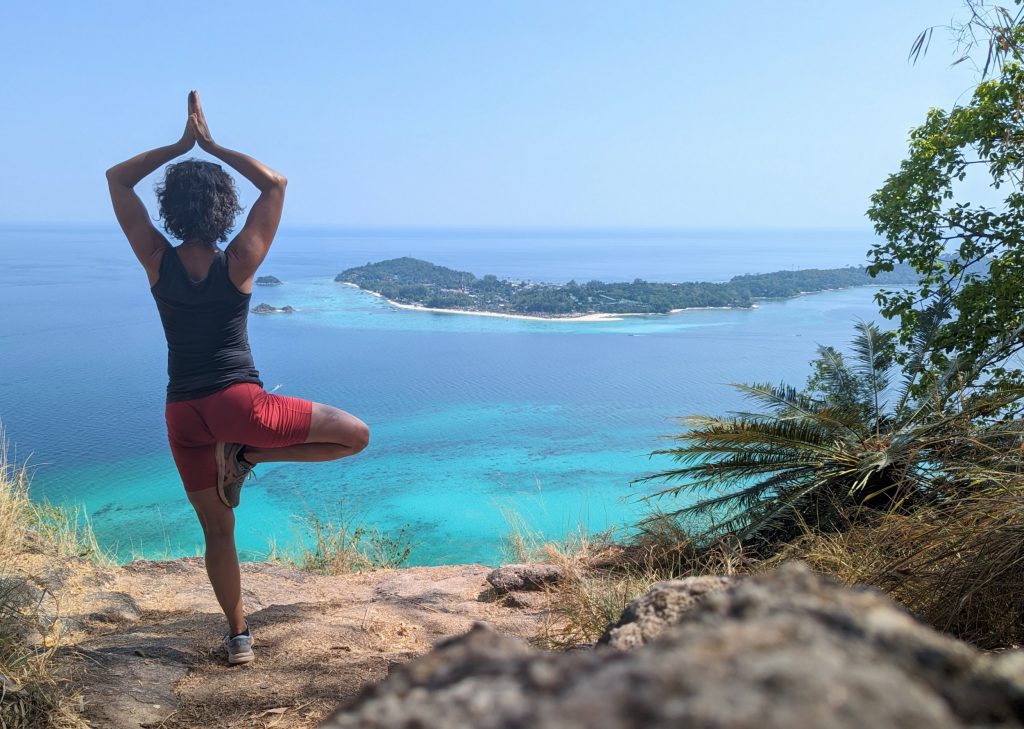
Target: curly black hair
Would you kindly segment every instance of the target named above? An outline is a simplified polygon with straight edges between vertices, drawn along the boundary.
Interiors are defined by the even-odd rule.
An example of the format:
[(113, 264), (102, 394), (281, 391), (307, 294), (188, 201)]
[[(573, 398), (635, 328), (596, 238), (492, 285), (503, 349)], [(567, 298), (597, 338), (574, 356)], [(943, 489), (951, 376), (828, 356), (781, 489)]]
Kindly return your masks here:
[(155, 188), (164, 229), (172, 236), (182, 241), (198, 239), (208, 243), (226, 240), (234, 225), (236, 217), (243, 209), (239, 204), (234, 180), (220, 165), (196, 159), (190, 159), (167, 166), (164, 178)]

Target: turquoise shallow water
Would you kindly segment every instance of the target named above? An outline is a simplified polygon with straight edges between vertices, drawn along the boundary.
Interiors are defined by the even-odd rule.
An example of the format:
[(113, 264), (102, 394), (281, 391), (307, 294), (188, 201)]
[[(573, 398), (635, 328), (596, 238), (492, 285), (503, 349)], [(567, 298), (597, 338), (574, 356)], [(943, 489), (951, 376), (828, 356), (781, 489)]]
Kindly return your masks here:
[[(816, 344), (843, 344), (855, 318), (875, 318), (871, 288), (830, 292), (764, 303), (750, 311), (706, 310), (605, 322), (542, 322), (398, 310), (368, 294), (333, 283), (333, 274), (349, 266), (394, 255), (413, 255), (469, 270), (550, 280), (585, 279), (721, 280), (735, 273), (775, 270), (795, 265), (803, 248), (812, 266), (853, 263), (871, 240), (862, 234), (837, 235), (828, 246), (809, 234), (628, 235), (506, 234), (428, 234), (307, 231), (282, 235), (263, 271), (285, 280), (285, 286), (257, 289), (252, 302), (295, 306), (296, 314), (250, 317), (250, 338), (267, 388), (342, 406), (366, 420), (373, 430), (371, 447), (355, 458), (328, 464), (283, 464), (259, 469), (238, 510), (238, 544), (247, 558), (264, 556), (271, 540), (287, 547), (304, 512), (333, 518), (340, 505), (353, 520), (393, 532), (407, 525), (416, 542), (412, 563), (498, 562), (510, 512), (548, 537), (632, 523), (643, 509), (631, 480), (667, 464), (646, 457), (676, 426), (672, 416), (735, 409), (742, 404), (726, 383), (756, 380), (803, 382)], [(86, 506), (102, 542), (126, 556), (194, 554), (202, 540), (167, 450), (162, 418), (165, 352), (156, 312), (141, 272), (115, 231), (94, 229), (0, 229), (0, 305), (5, 313), (0, 324), (0, 416), (19, 457), (30, 456), (35, 496)], [(31, 253), (46, 247), (55, 266)]]

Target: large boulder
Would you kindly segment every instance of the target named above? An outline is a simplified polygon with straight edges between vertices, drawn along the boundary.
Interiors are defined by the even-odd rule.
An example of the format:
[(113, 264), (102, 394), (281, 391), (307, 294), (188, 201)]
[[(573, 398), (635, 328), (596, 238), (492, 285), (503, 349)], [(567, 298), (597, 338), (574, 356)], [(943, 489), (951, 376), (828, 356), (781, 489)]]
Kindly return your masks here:
[(948, 727), (1024, 727), (1024, 659), (1018, 654), (986, 655), (924, 627), (886, 597), (872, 591), (848, 589), (795, 564), (766, 575), (744, 579), (726, 589), (706, 594), (659, 635), (629, 652), (604, 648), (560, 654), (539, 652), (481, 626), (444, 643), (423, 658), (395, 669), (387, 680), (364, 691), (321, 726), (330, 728), (617, 729), (621, 728), (784, 729), (821, 727), (831, 729), (942, 729)]

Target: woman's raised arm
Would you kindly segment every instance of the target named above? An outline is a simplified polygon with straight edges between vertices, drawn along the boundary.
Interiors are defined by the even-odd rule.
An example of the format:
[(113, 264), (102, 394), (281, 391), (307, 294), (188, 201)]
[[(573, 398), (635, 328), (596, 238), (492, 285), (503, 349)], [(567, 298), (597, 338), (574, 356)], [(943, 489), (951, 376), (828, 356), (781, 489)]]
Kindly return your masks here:
[(232, 281), (240, 290), (247, 291), (258, 267), (265, 258), (276, 234), (282, 214), (287, 181), (284, 176), (245, 154), (223, 147), (213, 141), (197, 92), (193, 91), (190, 95), (189, 127), (197, 142), (202, 149), (230, 166), (252, 183), (260, 192), (260, 196), (253, 204), (243, 227), (226, 248), (230, 259), (230, 272)]
[(160, 259), (169, 242), (154, 226), (144, 205), (134, 190), (134, 186), (146, 176), (173, 159), (187, 152), (194, 146), (196, 141), (190, 124), (186, 124), (185, 131), (178, 142), (141, 153), (108, 169), (106, 175), (115, 215), (135, 254), (145, 269), (152, 286), (158, 277)]

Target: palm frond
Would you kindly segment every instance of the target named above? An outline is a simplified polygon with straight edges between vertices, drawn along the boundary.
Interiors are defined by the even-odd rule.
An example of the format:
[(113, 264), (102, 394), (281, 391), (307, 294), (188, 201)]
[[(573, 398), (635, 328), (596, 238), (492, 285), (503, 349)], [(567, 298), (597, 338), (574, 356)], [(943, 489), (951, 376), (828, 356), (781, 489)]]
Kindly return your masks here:
[(759, 403), (770, 411), (778, 415), (800, 415), (806, 417), (814, 417), (817, 413), (821, 403), (803, 392), (784, 383), (777, 385), (769, 383), (736, 383), (731, 386), (743, 393), (745, 397)]
[(821, 380), (820, 387), (825, 393), (849, 393), (854, 396), (857, 389), (857, 381), (847, 364), (843, 355), (831, 346), (818, 346), (818, 357), (816, 361)]
[(770, 411), (768, 413), (746, 412), (742, 411), (733, 413), (736, 417), (747, 420), (768, 419), (802, 419), (807, 422), (848, 430), (852, 435), (855, 431), (854, 424), (859, 420), (854, 411), (843, 403), (826, 403), (788, 385), (774, 385), (767, 383), (733, 384), (733, 386), (749, 399), (759, 403)]
[(876, 431), (883, 416), (883, 405), (881, 401), (884, 392), (889, 388), (891, 381), (891, 374), (894, 364), (892, 345), (894, 334), (890, 332), (884, 332), (874, 323), (860, 321), (855, 324), (856, 334), (851, 343), (855, 364), (851, 370), (865, 392), (868, 401), (863, 403), (873, 415)]
[(761, 503), (762, 509), (750, 519), (749, 524), (737, 534), (741, 541), (748, 541), (769, 528), (776, 527), (788, 516), (792, 516), (798, 512), (799, 502), (807, 497), (813, 492), (823, 487), (827, 482), (820, 480), (813, 480), (804, 483), (801, 487), (792, 489), (780, 494), (778, 498)]

